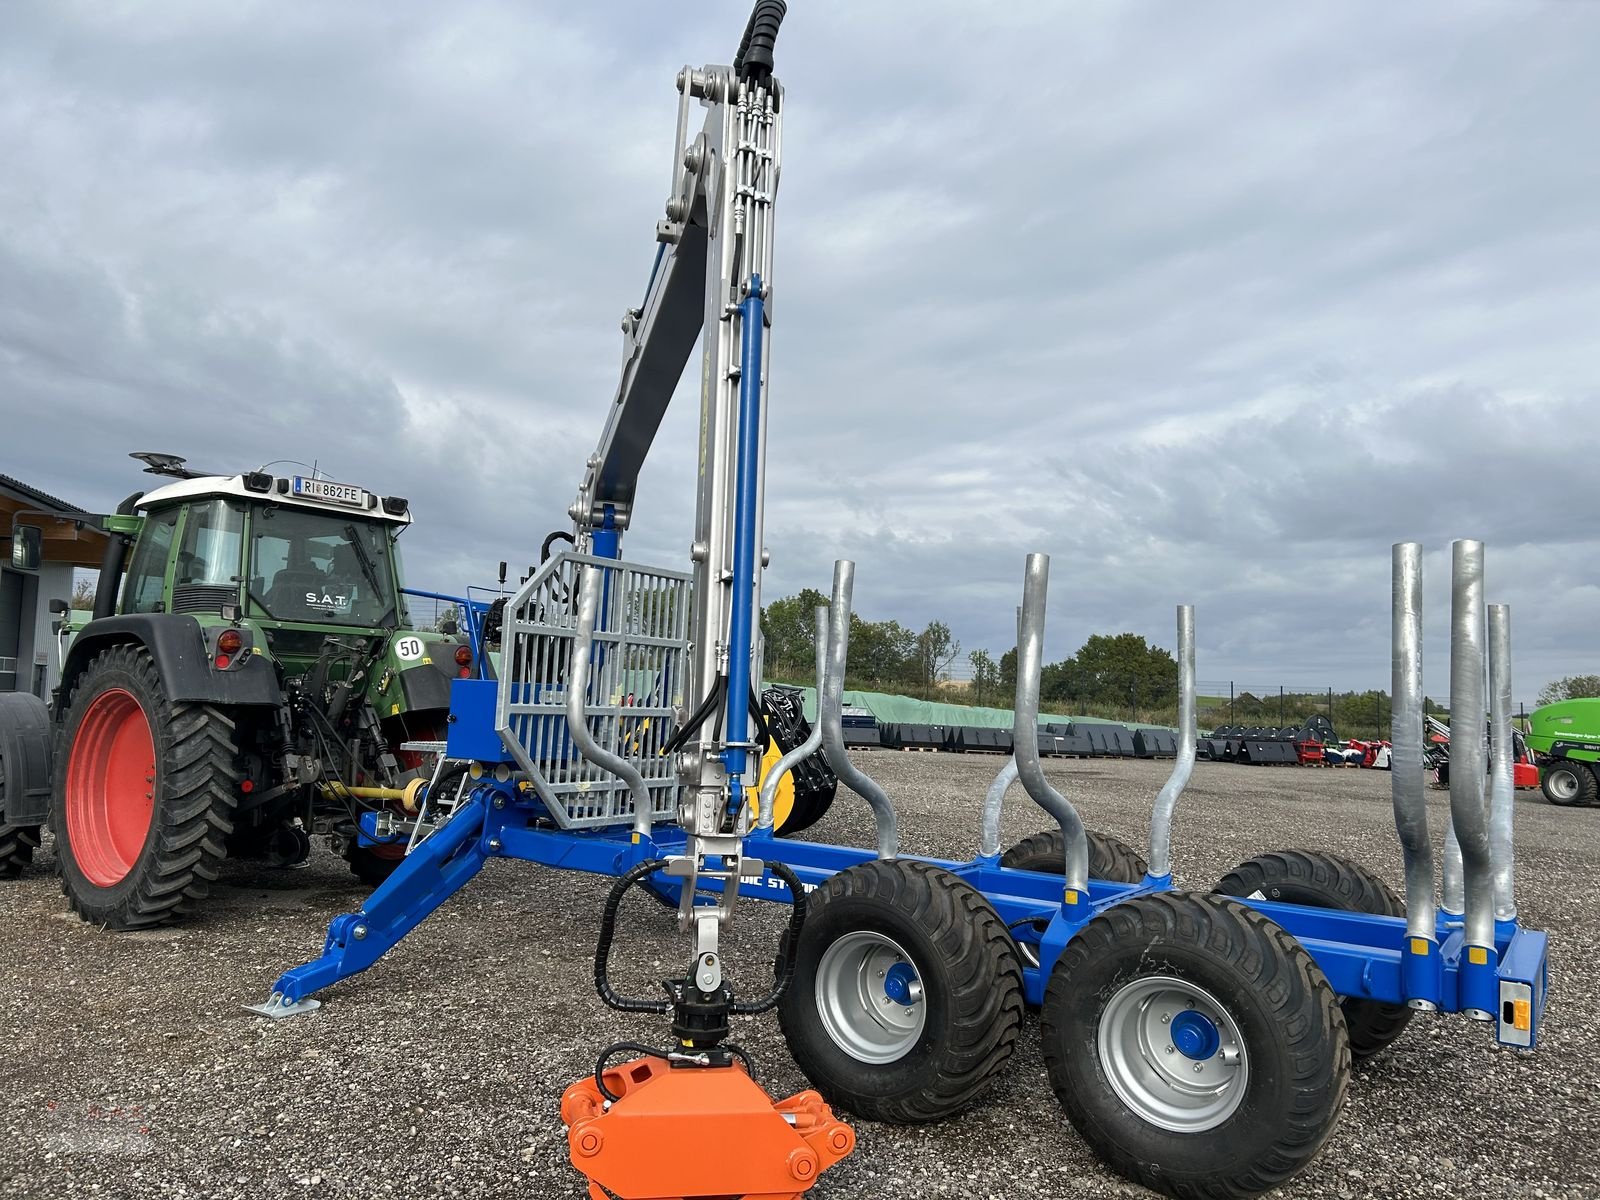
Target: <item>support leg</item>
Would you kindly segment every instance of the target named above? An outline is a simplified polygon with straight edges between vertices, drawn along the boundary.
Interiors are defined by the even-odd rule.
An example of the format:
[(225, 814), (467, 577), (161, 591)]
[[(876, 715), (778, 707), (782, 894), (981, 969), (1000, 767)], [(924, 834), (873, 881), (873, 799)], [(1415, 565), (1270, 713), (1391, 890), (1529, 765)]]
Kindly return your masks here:
[(490, 852), (483, 834), (488, 805), (485, 794), (474, 794), (442, 827), (416, 847), (356, 913), (339, 915), (330, 924), (321, 957), (285, 972), (273, 986), (272, 995), (265, 1004), (244, 1006), (249, 1010), (275, 1019), (318, 1007), (310, 994), (367, 968), (480, 871)]

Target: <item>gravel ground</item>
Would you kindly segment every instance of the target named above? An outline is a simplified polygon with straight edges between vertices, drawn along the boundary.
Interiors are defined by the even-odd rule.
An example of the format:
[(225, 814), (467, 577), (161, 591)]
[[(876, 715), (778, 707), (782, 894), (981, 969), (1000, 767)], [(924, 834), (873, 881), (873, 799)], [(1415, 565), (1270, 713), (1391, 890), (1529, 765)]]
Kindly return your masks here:
[[(317, 953), (329, 917), (358, 907), (363, 893), (340, 861), (320, 850), (306, 869), (271, 872), (232, 867), (204, 913), (180, 929), (110, 936), (71, 917), (51, 875), (48, 841), (38, 869), (0, 888), (0, 1021), (12, 1050), (0, 1063), (0, 1193), (13, 1197), (580, 1196), (557, 1111), (562, 1088), (590, 1069), (598, 1047), (625, 1035), (661, 1042), (661, 1023), (606, 1011), (589, 983), (602, 881), (498, 861), (375, 968), (328, 991), (319, 1013), (275, 1023), (244, 1013), (282, 969)], [(1585, 998), (1600, 992), (1600, 904), (1591, 881), (1600, 862), (1600, 810), (1555, 810), (1534, 793), (1518, 794), (1519, 902), (1525, 922), (1553, 936), (1552, 992), (1542, 1044), (1533, 1055), (1497, 1049), (1486, 1029), (1457, 1018), (1419, 1017), (1392, 1050), (1357, 1072), (1340, 1127), (1313, 1166), (1275, 1196), (1600, 1196), (1600, 1019)], [(1103, 1169), (1068, 1127), (1047, 1087), (1032, 1017), (1006, 1075), (972, 1112), (938, 1127), (907, 1130), (856, 1122), (860, 1148), (818, 1184), (819, 1197), (1117, 1197), (1149, 1195)], [(1203, 889), (1234, 864), (1264, 850), (1300, 846), (1341, 852), (1399, 882), (1386, 773), (1201, 765), (1178, 813), (1175, 841), (1179, 882)], [(898, 803), (906, 852), (968, 856), (975, 846), (980, 798), (998, 758), (882, 752), (860, 758)], [(1150, 801), (1168, 769), (1166, 763), (1054, 762), (1048, 768), (1095, 826), (1143, 845)], [(666, 913), (636, 901), (613, 956), (634, 991), (678, 967), (683, 948)], [(805, 1087), (768, 1016), (738, 1031), (774, 1095)], [(736, 983), (769, 962), (780, 912), (765, 906), (727, 945)], [(812, 836), (866, 845), (871, 830), (864, 804), (845, 793)], [(1026, 799), (1014, 799), (1005, 816), (1008, 844), (1043, 825)]]

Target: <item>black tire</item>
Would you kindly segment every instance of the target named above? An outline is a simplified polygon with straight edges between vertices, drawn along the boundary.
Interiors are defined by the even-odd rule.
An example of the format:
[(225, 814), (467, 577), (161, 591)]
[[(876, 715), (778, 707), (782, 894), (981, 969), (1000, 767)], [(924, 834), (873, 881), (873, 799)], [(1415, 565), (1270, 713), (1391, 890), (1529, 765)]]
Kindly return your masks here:
[(1541, 789), (1546, 799), (1553, 805), (1565, 807), (1578, 807), (1595, 806), (1600, 787), (1594, 770), (1585, 762), (1562, 758), (1551, 761), (1544, 769), (1541, 780)]
[[(1213, 891), (1232, 897), (1254, 897), (1321, 908), (1405, 918), (1405, 903), (1382, 879), (1358, 864), (1334, 854), (1292, 850), (1258, 856), (1225, 875)], [(1410, 1022), (1413, 1011), (1404, 1005), (1387, 1004), (1368, 999), (1345, 997), (1341, 999), (1352, 1055), (1357, 1062), (1372, 1058), (1399, 1037)]]
[[(190, 913), (206, 897), (224, 859), (242, 772), (238, 764), (233, 721), (221, 710), (210, 705), (169, 701), (150, 652), (138, 645), (118, 645), (93, 658), (74, 682), (58, 735), (50, 823), (55, 835), (57, 866), (69, 904), (84, 920), (116, 930), (151, 928)], [(101, 696), (120, 689), (135, 700), (147, 720), (154, 752), (150, 827), (126, 874), (112, 883), (97, 883), (86, 870), (73, 843), (73, 822), (68, 819), (68, 782), (72, 775), (75, 741), (84, 717)]]
[(837, 783), (817, 790), (803, 789), (796, 782), (794, 805), (788, 818), (775, 832), (779, 837), (788, 837), (810, 828), (828, 812), (836, 796)]
[[(1041, 1044), (1052, 1086), (1076, 1130), (1113, 1169), (1144, 1186), (1174, 1197), (1224, 1200), (1255, 1195), (1281, 1184), (1311, 1160), (1333, 1131), (1345, 1098), (1351, 1061), (1343, 1018), (1331, 985), (1303, 946), (1266, 917), (1222, 896), (1158, 892), (1132, 898), (1101, 912), (1071, 941), (1051, 974), (1041, 1014)], [(1247, 1076), (1232, 1110), (1207, 1115), (1217, 1123), (1196, 1131), (1163, 1128), (1123, 1100), (1101, 1053), (1101, 1020), (1134, 988), (1201, 988), (1236, 1027)], [(1238, 1070), (1212, 1050), (1216, 1070)], [(1107, 1016), (1107, 1031), (1119, 1026)]]
[(387, 857), (370, 847), (352, 846), (347, 857), (351, 871), (366, 885), (375, 889), (386, 881), (403, 860), (403, 854), (395, 857)]
[[(1120, 883), (1138, 883), (1144, 879), (1148, 869), (1147, 863), (1130, 845), (1111, 835), (1089, 830), (1087, 834), (1089, 857), (1089, 874), (1091, 878)], [(1055, 828), (1032, 835), (1005, 851), (1001, 858), (1001, 867), (1064, 875), (1065, 842), (1062, 830)]]
[(16, 826), (0, 823), (0, 880), (16, 879), (32, 861), (34, 851), (40, 845), (40, 826)]
[[(950, 872), (922, 862), (877, 859), (837, 873), (808, 897), (808, 913), (800, 938), (795, 972), (779, 1006), (780, 1023), (796, 1063), (829, 1102), (864, 1118), (898, 1124), (918, 1124), (944, 1119), (966, 1107), (991, 1083), (1012, 1055), (1024, 1008), (1021, 968), (1004, 924), (982, 895)], [(922, 1027), (913, 1044), (894, 1057), (872, 1063), (846, 1049), (829, 1030), (820, 1011), (818, 979), (823, 957), (853, 934), (886, 939), (903, 948), (922, 990)]]

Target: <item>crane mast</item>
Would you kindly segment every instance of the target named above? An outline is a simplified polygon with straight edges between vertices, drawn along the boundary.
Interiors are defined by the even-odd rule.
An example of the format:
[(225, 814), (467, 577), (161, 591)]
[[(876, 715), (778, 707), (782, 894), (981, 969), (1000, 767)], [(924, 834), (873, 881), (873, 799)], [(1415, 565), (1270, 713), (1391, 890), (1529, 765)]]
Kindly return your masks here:
[[(760, 755), (750, 732), (760, 605), (768, 359), (775, 199), (780, 175), (782, 87), (771, 71), (771, 39), (759, 36), (764, 19), (774, 35), (783, 5), (758, 5), (734, 66), (685, 67), (677, 76), (679, 99), (670, 195), (656, 230), (658, 248), (643, 302), (623, 317), (623, 373), (602, 434), (570, 510), (576, 550), (616, 558), (635, 509), (637, 479), (697, 338), (702, 341), (696, 512), (691, 554), (693, 584), (685, 700), (678, 723), (687, 733), (679, 758), (680, 821), (690, 835), (684, 868), (693, 882), (709, 875), (738, 880), (743, 810), (757, 775)], [(697, 960), (715, 952), (714, 921), (730, 918), (736, 885), (710, 913), (694, 908), (692, 886), (685, 886), (680, 911), (686, 924), (697, 924)], [(706, 109), (702, 127), (689, 138), (693, 103)], [(723, 866), (709, 870), (708, 855)]]

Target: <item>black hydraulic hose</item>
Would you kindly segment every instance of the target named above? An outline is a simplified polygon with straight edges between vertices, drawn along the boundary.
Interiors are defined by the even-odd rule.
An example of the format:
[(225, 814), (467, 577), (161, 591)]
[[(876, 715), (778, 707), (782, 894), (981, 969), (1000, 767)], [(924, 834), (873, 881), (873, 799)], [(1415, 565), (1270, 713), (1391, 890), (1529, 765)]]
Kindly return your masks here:
[(593, 1076), (597, 1089), (608, 1102), (615, 1103), (622, 1098), (606, 1086), (603, 1076), (609, 1059), (620, 1052), (627, 1052), (668, 1060), (667, 1053), (641, 1043), (629, 1041), (621, 1041), (613, 1044), (602, 1050), (597, 1059)]
[(720, 676), (705, 699), (689, 718), (674, 733), (662, 750), (663, 755), (671, 754), (680, 749), (690, 735), (703, 723), (720, 700), (726, 685), (726, 676)]
[(803, 887), (792, 869), (783, 863), (770, 862), (766, 865), (770, 871), (784, 881), (791, 891), (792, 901), (791, 916), (774, 965), (774, 987), (764, 998), (751, 1002), (733, 1002), (732, 1012), (737, 1015), (752, 1015), (768, 1011), (776, 1005), (786, 990), (795, 970), (800, 936), (806, 913), (806, 901)]
[(786, 13), (786, 0), (757, 0), (753, 8), (733, 63), (736, 72), (744, 78), (770, 75), (774, 67), (773, 52), (778, 31)]
[(608, 962), (620, 904), (627, 891), (649, 877), (665, 865), (666, 859), (657, 858), (641, 863), (619, 878), (609, 892), (604, 905), (600, 932), (595, 957), (595, 982), (597, 991), (604, 1003), (617, 1011), (665, 1015), (672, 1010), (667, 1000), (645, 1000), (622, 996), (611, 987), (608, 975)]
[(541, 545), (540, 560), (541, 564), (548, 560), (552, 545), (558, 540), (563, 540), (575, 546), (575, 539), (573, 534), (567, 531), (557, 530), (550, 533), (545, 537)]

